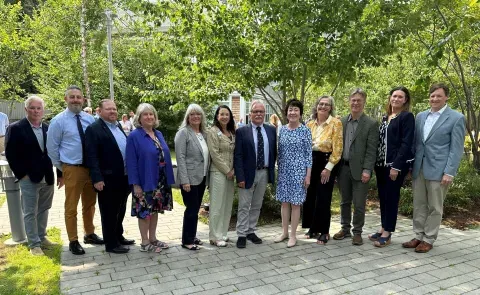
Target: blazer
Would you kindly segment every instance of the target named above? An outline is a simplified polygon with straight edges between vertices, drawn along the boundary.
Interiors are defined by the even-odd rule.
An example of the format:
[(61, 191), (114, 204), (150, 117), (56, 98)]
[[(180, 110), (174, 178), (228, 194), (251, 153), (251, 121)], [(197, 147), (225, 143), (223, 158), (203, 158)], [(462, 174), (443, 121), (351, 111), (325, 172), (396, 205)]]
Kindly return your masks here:
[[(42, 123), (42, 128), (44, 141), (43, 152), (40, 147), (37, 139), (32, 129), (30, 122), (25, 118), (8, 126), (6, 133), (6, 147), (5, 152), (7, 160), (16, 178), (19, 180), (26, 176), (28, 176), (33, 183), (39, 183), (45, 176), (45, 180), (48, 185), (52, 185), (54, 182), (54, 175), (52, 162), (48, 155), (47, 146), (46, 148), (48, 126), (46, 123)], [(57, 176), (62, 177), (61, 172), (57, 169)]]
[(412, 174), (413, 178), (417, 178), (421, 169), (426, 180), (441, 181), (444, 174), (455, 176), (457, 172), (463, 154), (465, 135), (465, 118), (463, 114), (453, 110), (448, 105), (444, 111), (433, 126), (426, 140), (424, 140), (424, 128), (425, 122), (430, 110), (419, 113), (416, 118), (415, 151), (415, 160)]
[[(353, 137), (353, 139), (349, 151), (349, 164), (351, 171), (352, 178), (357, 181), (361, 181), (363, 170), (368, 170), (373, 171), (375, 165), (379, 136), (379, 127), (377, 122), (363, 113), (358, 120), (358, 125)], [(345, 133), (346, 135), (347, 126), (350, 115), (342, 117), (341, 121), (343, 126), (343, 147), (346, 148), (349, 146), (345, 143), (346, 138)]]
[[(99, 119), (87, 127), (85, 134), (86, 165), (89, 169), (93, 185), (94, 184), (101, 181), (108, 182), (113, 184), (119, 181), (122, 181), (125, 175), (124, 161), (119, 147), (110, 129), (103, 120)], [(118, 129), (126, 136), (121, 127)]]
[[(203, 150), (194, 130), (189, 125), (184, 128), (181, 128), (176, 134), (174, 141), (175, 141), (175, 148), (177, 164), (177, 179), (178, 184), (183, 185), (183, 184), (198, 185), (203, 181), (204, 176), (208, 177), (208, 173), (205, 175), (205, 170)], [(201, 133), (206, 141), (206, 133)], [(210, 157), (208, 153), (207, 158), (209, 162)], [(209, 167), (209, 163), (207, 163), (207, 167)]]
[(390, 120), (386, 133), (386, 155), (385, 162), (393, 168), (400, 170), (407, 170), (410, 168), (410, 164), (414, 159), (414, 151), (412, 148), (414, 140), (415, 128), (415, 120), (413, 115), (411, 112), (403, 111), (394, 118)]
[[(251, 123), (236, 130), (236, 137), (234, 157), (234, 167), (237, 183), (245, 181), (245, 188), (250, 189), (253, 184), (256, 172), (256, 151), (252, 129), (252, 125)], [(277, 136), (275, 127), (264, 123), (263, 125), (267, 134), (269, 145), (269, 157), (268, 178), (268, 182), (273, 184), (275, 176), (275, 163), (277, 156)]]
[[(159, 152), (152, 142), (152, 140), (143, 128), (137, 128), (131, 132), (127, 138), (126, 157), (127, 171), (129, 183), (131, 185), (140, 185), (143, 191), (148, 192), (153, 191), (157, 188), (159, 179)], [(170, 152), (167, 144), (161, 132), (154, 129), (155, 134), (160, 143), (163, 150), (166, 167), (166, 171), (167, 183), (171, 185), (175, 183)]]
[(209, 129), (207, 133), (207, 142), (211, 159), (210, 171), (214, 172), (218, 171), (226, 175), (233, 169), (233, 162), (235, 143), (235, 134), (232, 134), (232, 139), (229, 138), (222, 133), (218, 127), (214, 126)]

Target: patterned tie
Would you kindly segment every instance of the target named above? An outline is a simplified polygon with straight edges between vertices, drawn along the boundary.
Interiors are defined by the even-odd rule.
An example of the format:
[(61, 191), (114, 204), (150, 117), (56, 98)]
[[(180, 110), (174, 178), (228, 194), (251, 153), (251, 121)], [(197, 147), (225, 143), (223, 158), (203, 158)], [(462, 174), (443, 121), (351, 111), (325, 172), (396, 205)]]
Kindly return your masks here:
[(85, 135), (80, 119), (80, 115), (75, 115), (75, 116), (77, 120), (77, 128), (80, 136), (82, 147), (82, 164), (85, 165)]
[(265, 165), (264, 152), (264, 140), (261, 131), (261, 127), (256, 127), (257, 131), (257, 137), (258, 141), (257, 150), (257, 163), (256, 168), (259, 169), (263, 169)]

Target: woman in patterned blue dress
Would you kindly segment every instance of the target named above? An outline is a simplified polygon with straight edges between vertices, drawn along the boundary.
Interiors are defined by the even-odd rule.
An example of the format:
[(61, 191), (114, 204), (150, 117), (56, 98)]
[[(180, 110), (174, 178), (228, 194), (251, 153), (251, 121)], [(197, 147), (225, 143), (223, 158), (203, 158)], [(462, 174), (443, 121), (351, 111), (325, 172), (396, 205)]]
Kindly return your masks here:
[[(281, 242), (288, 238), (287, 247), (292, 247), (296, 245), (296, 230), (298, 226), (300, 215), (300, 207), (305, 200), (307, 188), (310, 184), (310, 178), (312, 163), (312, 139), (310, 130), (300, 122), (303, 114), (303, 104), (296, 99), (292, 99), (286, 104), (285, 113), (288, 120), (288, 124), (280, 129), (278, 144), (278, 179), (277, 184), (276, 199), (282, 202), (281, 212), (283, 233), (275, 239), (275, 242)], [(291, 218), (291, 233), (289, 238), (288, 234), (288, 225)]]

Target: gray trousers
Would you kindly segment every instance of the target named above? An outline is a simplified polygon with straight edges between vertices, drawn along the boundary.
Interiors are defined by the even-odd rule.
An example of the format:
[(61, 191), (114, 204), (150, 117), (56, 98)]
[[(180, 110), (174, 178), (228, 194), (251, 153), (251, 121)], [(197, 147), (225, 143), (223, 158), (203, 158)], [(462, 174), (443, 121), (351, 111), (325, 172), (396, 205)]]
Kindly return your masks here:
[(352, 220), (352, 210), (351, 205), (354, 204), (353, 225), (353, 234), (360, 234), (362, 233), (365, 220), (365, 215), (366, 199), (369, 187), (367, 183), (363, 183), (352, 178), (350, 167), (346, 165), (342, 165), (338, 178), (339, 180), (339, 187), (341, 195), (341, 224), (343, 232), (350, 232)]
[(268, 172), (267, 168), (262, 170), (257, 170), (255, 176), (253, 186), (249, 189), (245, 189), (239, 188), (239, 198), (237, 218), (237, 225), (236, 225), (238, 237), (245, 237), (247, 235), (255, 232), (262, 205), (267, 183), (268, 183)]
[(54, 185), (48, 185), (44, 182), (40, 183), (34, 183), (27, 178), (19, 181), (21, 190), (22, 206), (25, 228), (29, 246), (31, 248), (40, 247), (41, 243), (46, 237), (46, 232), (48, 217), (48, 212), (52, 205), (54, 190)]
[(218, 171), (211, 171), (209, 180), (210, 196), (209, 223), (209, 239), (213, 241), (219, 241), (227, 238), (228, 227), (230, 223), (232, 208), (234, 193), (234, 181), (227, 179), (226, 175)]
[(443, 214), (443, 203), (445, 199), (448, 188), (439, 181), (425, 180), (422, 169), (413, 183), (413, 230), (415, 233), (418, 240), (433, 244), (437, 238)]

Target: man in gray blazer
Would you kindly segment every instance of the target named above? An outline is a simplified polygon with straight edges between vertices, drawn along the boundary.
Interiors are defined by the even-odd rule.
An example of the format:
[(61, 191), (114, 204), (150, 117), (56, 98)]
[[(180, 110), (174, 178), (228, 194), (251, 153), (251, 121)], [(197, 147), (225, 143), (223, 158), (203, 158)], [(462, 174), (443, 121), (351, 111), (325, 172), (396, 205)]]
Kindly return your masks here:
[(463, 152), (465, 135), (465, 119), (463, 115), (447, 106), (449, 90), (446, 85), (439, 83), (431, 86), (429, 92), (430, 96), (429, 101), (431, 109), (418, 114), (416, 118), (415, 147), (416, 152), (413, 170), (413, 204), (414, 208), (413, 215), (413, 227), (416, 237), (410, 241), (401, 245), (406, 248), (415, 248), (415, 252), (425, 253), (433, 249), (433, 244), (437, 238), (443, 212), (443, 204), (448, 188), (457, 172)]
[(343, 150), (342, 159), (340, 163), (339, 184), (342, 199), (341, 202), (341, 223), (342, 229), (333, 236), (334, 240), (340, 240), (351, 237), (350, 230), (352, 226), (351, 207), (353, 201), (354, 206), (353, 227), (352, 231), (354, 235), (352, 241), (352, 245), (363, 245), (363, 240), (361, 235), (365, 220), (365, 213), (366, 199), (368, 191), (368, 183), (371, 177), (376, 159), (376, 154), (379, 137), (378, 123), (373, 119), (364, 114), (364, 108), (366, 101), (367, 95), (361, 88), (357, 88), (350, 94), (349, 101), (351, 112), (349, 115), (341, 119), (343, 126)]

